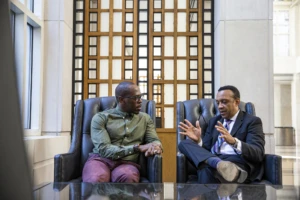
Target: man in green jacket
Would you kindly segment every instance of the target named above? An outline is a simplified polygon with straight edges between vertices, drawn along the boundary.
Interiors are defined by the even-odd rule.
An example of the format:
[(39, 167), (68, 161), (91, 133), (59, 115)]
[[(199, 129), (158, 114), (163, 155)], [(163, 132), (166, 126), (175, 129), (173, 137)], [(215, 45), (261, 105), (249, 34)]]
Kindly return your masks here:
[(147, 156), (149, 156), (162, 153), (162, 145), (157, 135), (153, 121), (148, 114), (140, 112), (142, 104), (142, 95), (138, 86), (131, 82), (122, 82), (116, 87), (115, 94), (117, 102), (117, 107), (95, 114), (91, 123), (91, 138), (94, 145), (93, 154), (92, 152), (83, 169), (82, 177), (84, 182), (89, 182), (93, 183), (98, 182), (139, 182), (140, 175), (139, 170), (140, 167), (137, 163), (139, 154), (143, 153)]

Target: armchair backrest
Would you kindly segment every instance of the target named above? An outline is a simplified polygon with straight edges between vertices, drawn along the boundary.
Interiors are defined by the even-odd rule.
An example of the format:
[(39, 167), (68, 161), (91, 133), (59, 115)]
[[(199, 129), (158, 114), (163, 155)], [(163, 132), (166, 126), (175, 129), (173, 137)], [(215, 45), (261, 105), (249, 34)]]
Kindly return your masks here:
[[(202, 129), (202, 137), (204, 137), (204, 134), (208, 125), (208, 121), (213, 117), (219, 114), (220, 114), (218, 108), (217, 104), (215, 99), (196, 99), (192, 100), (189, 100), (181, 102), (177, 102), (177, 152), (179, 152), (178, 147), (178, 146), (181, 141), (186, 139), (186, 136), (179, 134), (180, 130), (178, 126), (180, 122), (184, 122), (184, 118), (188, 120), (195, 126), (197, 120), (199, 120), (201, 129)], [(240, 110), (247, 112), (247, 113), (252, 115), (256, 115), (254, 104), (249, 102), (248, 103), (240, 102), (239, 106)], [(190, 162), (186, 162), (188, 163), (187, 168), (187, 174), (196, 174), (196, 170)]]
[[(81, 150), (76, 152), (81, 152), (81, 156), (79, 166), (80, 171), (78, 172), (81, 174), (84, 165), (88, 158), (90, 151), (91, 153), (94, 146), (91, 139), (91, 135), (90, 131), (91, 121), (94, 115), (98, 112), (113, 108), (117, 106), (116, 100), (114, 96), (109, 97), (104, 97), (92, 98), (84, 100), (78, 100), (76, 103), (74, 116), (73, 120), (72, 139), (70, 151), (74, 152), (74, 150), (79, 148)], [(155, 102), (152, 100), (146, 100), (142, 99), (142, 105), (141, 112), (145, 112), (145, 113), (149, 114), (154, 123), (156, 118), (155, 111)], [(146, 159), (140, 158), (139, 164), (141, 165), (141, 177), (147, 173), (142, 169), (146, 169)]]

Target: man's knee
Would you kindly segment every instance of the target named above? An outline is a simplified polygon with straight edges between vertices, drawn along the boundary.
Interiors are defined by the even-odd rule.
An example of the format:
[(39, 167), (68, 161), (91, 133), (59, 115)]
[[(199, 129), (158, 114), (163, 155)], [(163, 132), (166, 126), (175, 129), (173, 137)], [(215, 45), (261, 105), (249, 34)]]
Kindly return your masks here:
[(108, 174), (102, 173), (104, 174), (91, 174), (87, 176), (83, 176), (82, 179), (83, 177), (83, 182), (95, 183), (102, 182), (110, 182), (110, 175)]
[(92, 160), (94, 161), (88, 161), (85, 165), (83, 169), (82, 176), (83, 182), (97, 183), (98, 182), (110, 182), (110, 171), (108, 167), (103, 163), (98, 161)]
[(139, 182), (140, 176), (140, 174), (138, 170), (135, 166), (127, 165), (123, 165), (118, 167), (112, 172), (112, 182), (122, 182), (131, 183), (135, 183)]
[(186, 140), (182, 140), (179, 144), (178, 147), (181, 152), (185, 150), (187, 146), (191, 145), (192, 141), (188, 139), (184, 139)]

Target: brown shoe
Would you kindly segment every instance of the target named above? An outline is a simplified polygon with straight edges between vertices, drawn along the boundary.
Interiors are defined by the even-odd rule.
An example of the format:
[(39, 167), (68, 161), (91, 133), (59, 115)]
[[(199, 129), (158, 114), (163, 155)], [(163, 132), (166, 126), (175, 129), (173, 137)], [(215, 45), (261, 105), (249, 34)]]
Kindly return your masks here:
[(217, 170), (220, 175), (227, 181), (230, 182), (234, 182), (243, 183), (246, 179), (248, 175), (247, 172), (238, 167), (237, 165), (231, 162), (227, 161), (220, 161), (217, 166)]

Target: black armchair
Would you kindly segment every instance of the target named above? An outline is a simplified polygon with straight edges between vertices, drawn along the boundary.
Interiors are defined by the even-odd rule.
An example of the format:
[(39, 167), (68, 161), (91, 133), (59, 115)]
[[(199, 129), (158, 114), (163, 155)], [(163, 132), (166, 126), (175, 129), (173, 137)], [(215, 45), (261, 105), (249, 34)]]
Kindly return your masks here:
[[(213, 99), (197, 99), (193, 100), (189, 100), (181, 102), (177, 102), (177, 125), (185, 119), (187, 119), (195, 126), (196, 121), (199, 120), (202, 129), (202, 133), (204, 133), (208, 125), (208, 121), (214, 116), (219, 114), (217, 107), (216, 101)], [(179, 134), (180, 130), (181, 129), (177, 128), (177, 183), (193, 183), (197, 182), (197, 171), (196, 167), (189, 162), (185, 156), (179, 151), (178, 146), (181, 141), (186, 139), (186, 136)], [(282, 185), (282, 160), (281, 156), (268, 154), (265, 154), (264, 163), (264, 172), (263, 179), (260, 183), (272, 184), (277, 185)], [(255, 115), (255, 106), (251, 103), (247, 103), (241, 102), (239, 106), (241, 110), (253, 115)]]
[[(82, 169), (89, 155), (93, 148), (93, 144), (91, 140), (90, 131), (90, 126), (92, 118), (97, 112), (116, 107), (116, 102), (115, 97), (101, 97), (97, 98), (93, 98), (84, 100), (80, 100), (76, 102), (75, 111), (73, 122), (72, 138), (71, 145), (68, 153), (56, 155), (54, 159), (54, 182), (68, 182), (72, 181), (81, 182)], [(144, 154), (140, 154), (138, 163), (141, 167), (140, 176), (141, 174), (140, 182), (162, 183), (162, 157), (158, 155), (146, 158)], [(141, 112), (144, 112), (150, 115), (155, 124), (155, 109), (156, 105), (154, 101), (150, 100), (144, 100), (143, 98)]]

